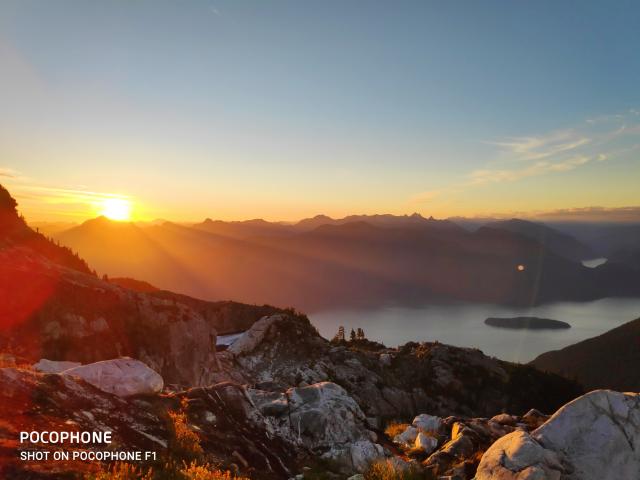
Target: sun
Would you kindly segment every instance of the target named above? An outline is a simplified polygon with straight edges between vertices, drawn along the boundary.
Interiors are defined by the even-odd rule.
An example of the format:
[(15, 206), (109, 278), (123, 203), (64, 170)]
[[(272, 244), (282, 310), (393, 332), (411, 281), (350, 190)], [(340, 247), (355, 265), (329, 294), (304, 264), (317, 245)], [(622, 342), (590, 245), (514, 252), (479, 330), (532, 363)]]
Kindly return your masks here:
[(131, 204), (129, 200), (121, 198), (105, 198), (101, 203), (101, 209), (100, 214), (112, 220), (121, 221), (126, 221), (130, 220), (131, 210)]

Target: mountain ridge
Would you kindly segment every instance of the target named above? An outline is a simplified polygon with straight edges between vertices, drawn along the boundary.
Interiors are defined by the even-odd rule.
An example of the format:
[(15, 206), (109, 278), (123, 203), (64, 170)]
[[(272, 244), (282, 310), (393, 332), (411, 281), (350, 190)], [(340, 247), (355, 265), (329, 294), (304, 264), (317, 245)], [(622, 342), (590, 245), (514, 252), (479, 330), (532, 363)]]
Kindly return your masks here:
[[(86, 224), (56, 236), (61, 242), (79, 251), (100, 272), (111, 276), (139, 278), (163, 288), (202, 298), (228, 298), (251, 303), (289, 305), (307, 311), (340, 306), (373, 306), (385, 303), (464, 300), (514, 305), (531, 305), (557, 300), (586, 300), (615, 295), (640, 295), (640, 273), (622, 266), (589, 269), (551, 250), (533, 238), (506, 230), (486, 227), (470, 232), (452, 223), (415, 216), (396, 217), (383, 215), (375, 217), (349, 216), (336, 222), (305, 228), (256, 220), (234, 223), (212, 222), (213, 230), (169, 223), (144, 227), (102, 225), (104, 221)], [(277, 279), (277, 283), (263, 282), (264, 278)], [(314, 217), (323, 223), (327, 217)]]

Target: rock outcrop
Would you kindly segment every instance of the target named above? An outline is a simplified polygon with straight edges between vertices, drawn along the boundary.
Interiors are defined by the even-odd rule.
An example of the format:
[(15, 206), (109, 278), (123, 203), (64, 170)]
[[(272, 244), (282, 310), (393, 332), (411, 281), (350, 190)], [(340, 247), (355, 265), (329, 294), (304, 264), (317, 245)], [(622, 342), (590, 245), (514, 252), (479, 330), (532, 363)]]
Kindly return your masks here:
[(498, 415), (490, 419), (454, 417), (441, 418), (425, 414), (418, 415), (411, 424), (393, 438), (394, 443), (399, 446), (404, 455), (408, 457), (425, 472), (429, 472), (434, 478), (451, 477), (460, 480), (469, 480), (474, 477), (481, 455), (497, 440), (517, 429), (526, 432), (541, 425), (547, 417), (537, 412), (529, 412), (523, 417), (504, 414)]
[[(182, 461), (174, 456), (179, 449), (170, 413), (177, 412), (184, 416), (186, 428), (193, 432), (210, 462), (251, 475), (257, 474), (269, 478), (289, 478), (305, 454), (280, 437), (270, 432), (265, 421), (252, 405), (243, 387), (233, 383), (225, 383), (191, 389), (174, 394), (124, 398), (104, 392), (75, 375), (45, 374), (18, 368), (0, 368), (0, 417), (3, 421), (0, 437), (0, 478), (13, 479), (33, 478), (44, 479), (76, 478), (99, 467), (99, 462), (72, 462), (48, 461), (28, 462), (19, 460), (18, 450), (29, 447), (18, 443), (19, 431), (46, 431), (59, 430), (82, 431), (112, 431), (113, 445), (119, 449), (133, 451), (154, 451), (161, 464), (169, 460)], [(105, 445), (86, 445), (74, 446), (64, 445), (65, 450), (72, 451), (76, 448), (105, 451)], [(60, 446), (44, 445), (38, 449), (52, 451)]]
[(568, 401), (583, 393), (577, 385), (558, 376), (544, 374), (530, 367), (513, 364), (488, 357), (477, 349), (459, 348), (436, 343), (411, 343), (392, 350), (376, 343), (358, 342), (335, 344), (323, 339), (305, 317), (288, 315), (273, 315), (257, 322), (226, 351), (219, 354), (224, 372), (217, 379), (229, 379), (247, 383), (259, 389), (283, 393), (289, 388), (328, 382), (339, 384), (356, 401), (373, 427), (382, 428), (388, 420), (411, 419), (424, 412), (443, 417), (454, 415), (465, 417), (488, 417), (506, 411), (521, 415), (533, 407), (543, 411), (554, 411)]
[(478, 468), (476, 480), (500, 479), (507, 480), (561, 479), (566, 480), (611, 480), (625, 478), (638, 478), (640, 474), (640, 394), (600, 390), (591, 392), (571, 402), (559, 410), (546, 422), (531, 433), (519, 430), (502, 437), (485, 452)]
[(123, 397), (138, 395), (150, 395), (162, 392), (164, 382), (161, 376), (142, 362), (129, 358), (114, 359), (102, 361), (65, 370), (61, 373), (64, 375), (77, 376), (103, 391)]

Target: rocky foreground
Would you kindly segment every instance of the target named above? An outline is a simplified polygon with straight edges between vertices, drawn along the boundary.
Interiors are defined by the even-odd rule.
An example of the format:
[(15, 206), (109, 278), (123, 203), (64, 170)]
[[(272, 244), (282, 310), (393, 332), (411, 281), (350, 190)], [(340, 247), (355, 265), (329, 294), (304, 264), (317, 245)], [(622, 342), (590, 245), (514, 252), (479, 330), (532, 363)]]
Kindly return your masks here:
[[(97, 468), (95, 463), (22, 462), (17, 459), (17, 430), (77, 429), (82, 430), (113, 430), (115, 449), (155, 450), (165, 462), (197, 457), (210, 464), (254, 478), (345, 478), (359, 474), (379, 479), (383, 470), (400, 478), (410, 473), (418, 478), (483, 479), (579, 479), (638, 478), (621, 472), (640, 472), (640, 396), (600, 390), (580, 397), (559, 409), (551, 418), (546, 415), (581, 393), (576, 386), (565, 380), (530, 368), (488, 358), (479, 351), (432, 343), (410, 344), (393, 350), (365, 341), (334, 344), (323, 339), (303, 316), (278, 314), (261, 319), (216, 357), (219, 365), (211, 384), (180, 391), (167, 390), (158, 374), (136, 359), (115, 359), (87, 365), (42, 361), (33, 366), (20, 367), (21, 359), (5, 356), (4, 365), (18, 364), (0, 369), (0, 416), (3, 420), (0, 455), (3, 478), (56, 478), (87, 475)], [(190, 448), (184, 447), (185, 430), (194, 437)]]

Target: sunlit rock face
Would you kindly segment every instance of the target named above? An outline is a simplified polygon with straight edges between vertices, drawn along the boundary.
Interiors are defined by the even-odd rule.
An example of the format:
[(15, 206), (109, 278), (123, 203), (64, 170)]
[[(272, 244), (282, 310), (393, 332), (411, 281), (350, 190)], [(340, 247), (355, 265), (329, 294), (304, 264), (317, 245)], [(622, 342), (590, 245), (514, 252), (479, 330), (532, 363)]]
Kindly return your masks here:
[(493, 444), (482, 457), (477, 474), (477, 480), (501, 479), (508, 480), (558, 479), (569, 480), (611, 480), (625, 478), (638, 478), (640, 471), (640, 395), (635, 393), (624, 393), (602, 390), (598, 390), (580, 397), (561, 408), (546, 422), (530, 434), (521, 431), (517, 431), (503, 437)]
[(121, 358), (97, 362), (65, 370), (62, 374), (80, 377), (101, 390), (123, 397), (138, 395), (147, 395), (160, 393), (165, 385), (161, 376), (142, 362), (129, 358)]

